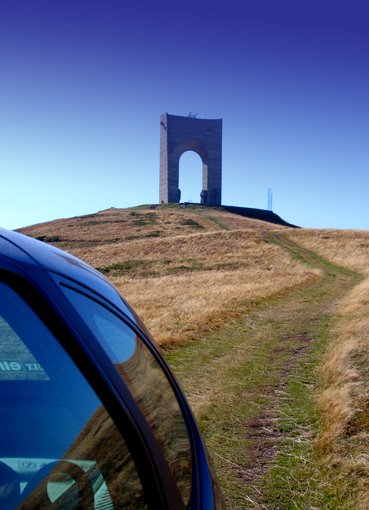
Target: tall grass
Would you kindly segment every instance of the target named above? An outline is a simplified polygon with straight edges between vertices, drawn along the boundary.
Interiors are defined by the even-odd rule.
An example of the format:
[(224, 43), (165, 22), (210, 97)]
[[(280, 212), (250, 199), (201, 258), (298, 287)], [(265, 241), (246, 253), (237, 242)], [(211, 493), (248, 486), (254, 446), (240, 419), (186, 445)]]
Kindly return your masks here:
[[(191, 263), (201, 262), (201, 270), (166, 275), (153, 278), (133, 278), (128, 275), (113, 277), (113, 281), (122, 293), (138, 311), (160, 344), (182, 342), (200, 335), (205, 332), (213, 330), (241, 313), (252, 303), (269, 298), (274, 295), (300, 285), (309, 280), (317, 277), (318, 272), (306, 268), (294, 260), (280, 248), (264, 240), (259, 233), (235, 231), (210, 234), (193, 234), (187, 237), (179, 237), (174, 241), (152, 242), (150, 251), (146, 244), (138, 242), (134, 245), (130, 245), (125, 252), (125, 256), (150, 257), (159, 260), (173, 261), (192, 256)], [(222, 269), (225, 263), (233, 264), (234, 269)], [(218, 262), (220, 270), (206, 270), (215, 267)], [(112, 261), (120, 254), (112, 252)]]
[[(121, 240), (112, 243), (100, 242), (86, 244), (86, 240), (91, 238), (91, 228), (96, 228), (96, 218), (84, 220), (94, 224), (85, 231), (85, 227), (80, 230), (80, 242), (69, 242), (68, 250), (106, 273), (118, 289), (135, 308), (160, 344), (183, 342), (215, 329), (243, 312), (251, 303), (266, 299), (318, 277), (318, 273), (312, 269), (308, 269), (295, 260), (282, 249), (266, 239), (260, 227), (272, 228), (264, 223), (213, 210), (209, 213), (206, 208), (199, 211), (172, 209), (156, 212), (131, 212), (125, 216), (126, 222), (115, 227), (132, 234), (132, 220), (137, 221), (137, 216), (146, 227), (142, 227), (141, 238)], [(161, 238), (146, 238), (150, 222), (154, 221), (154, 213), (156, 225), (170, 222)], [(68, 228), (58, 225), (59, 237), (67, 239)], [(245, 226), (255, 225), (254, 229), (247, 228), (232, 230), (224, 229), (239, 225), (244, 221)], [(101, 229), (112, 229), (112, 223), (103, 223)], [(99, 216), (100, 221), (108, 222), (107, 213)], [(195, 225), (203, 225), (200, 233)]]
[(335, 264), (343, 266), (369, 275), (369, 232), (361, 230), (308, 230), (302, 229), (300, 230), (289, 230), (289, 237), (302, 245), (326, 258)]
[(350, 292), (340, 304), (338, 312), (338, 320), (332, 335), (331, 343), (320, 370), (321, 386), (317, 401), (318, 411), (320, 415), (320, 430), (317, 440), (317, 447), (323, 454), (323, 461), (326, 466), (334, 467), (337, 473), (338, 487), (343, 493), (344, 499), (352, 503), (352, 507), (361, 510), (369, 508), (369, 297), (369, 277)]

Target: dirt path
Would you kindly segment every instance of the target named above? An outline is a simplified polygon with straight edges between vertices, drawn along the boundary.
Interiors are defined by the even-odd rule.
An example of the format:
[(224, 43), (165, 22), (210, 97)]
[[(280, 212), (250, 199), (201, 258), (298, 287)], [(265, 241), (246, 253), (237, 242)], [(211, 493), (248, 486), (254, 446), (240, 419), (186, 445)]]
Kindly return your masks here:
[(268, 240), (279, 245), (303, 263), (321, 270), (323, 276), (314, 283), (255, 307), (247, 314), (227, 327), (185, 347), (166, 353), (188, 396), (205, 436), (216, 466), (229, 509), (303, 509), (324, 508), (325, 487), (330, 484), (325, 475), (320, 476), (314, 469), (315, 462), (313, 440), (317, 425), (317, 419), (314, 409), (314, 392), (316, 388), (316, 369), (324, 352), (337, 301), (360, 280), (358, 275), (330, 263), (279, 234), (265, 233)]

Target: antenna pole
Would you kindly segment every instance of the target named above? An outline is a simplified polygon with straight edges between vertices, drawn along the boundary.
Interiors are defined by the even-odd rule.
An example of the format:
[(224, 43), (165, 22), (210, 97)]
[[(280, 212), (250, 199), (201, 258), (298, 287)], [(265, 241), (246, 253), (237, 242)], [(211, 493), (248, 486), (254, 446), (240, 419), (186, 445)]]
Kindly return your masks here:
[(268, 205), (267, 207), (269, 211), (272, 211), (273, 207), (273, 192), (272, 188), (268, 188)]

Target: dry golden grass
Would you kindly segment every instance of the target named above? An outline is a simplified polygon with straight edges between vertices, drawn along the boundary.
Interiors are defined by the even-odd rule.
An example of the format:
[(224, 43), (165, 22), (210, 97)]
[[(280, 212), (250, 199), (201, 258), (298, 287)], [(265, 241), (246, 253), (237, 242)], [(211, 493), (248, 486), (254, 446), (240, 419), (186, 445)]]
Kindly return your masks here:
[[(260, 221), (245, 218), (220, 210), (201, 207), (174, 207), (110, 210), (85, 217), (68, 219), (23, 229), (24, 233), (49, 240), (57, 240), (56, 245), (64, 248), (97, 268), (104, 270), (119, 290), (135, 308), (160, 344), (181, 342), (217, 327), (239, 314), (253, 301), (265, 299), (317, 277), (317, 273), (295, 261), (279, 247), (265, 240), (262, 233), (268, 230), (290, 230)], [(160, 234), (152, 237), (153, 229)]]
[(165, 276), (149, 280), (132, 280), (120, 277), (114, 279), (118, 289), (122, 290), (129, 301), (136, 308), (151, 331), (161, 344), (184, 341), (216, 328), (243, 312), (251, 302), (264, 299), (302, 283), (314, 276), (313, 272), (304, 269), (281, 254), (280, 259), (281, 265), (274, 265), (268, 269), (258, 268), (250, 266), (241, 270), (231, 271), (205, 271), (189, 275)]
[[(289, 232), (289, 238), (335, 263), (361, 273), (366, 278), (348, 294), (337, 307), (337, 323), (332, 331), (330, 344), (320, 369), (321, 385), (317, 399), (317, 405), (321, 420), (317, 446), (324, 454), (324, 461), (328, 467), (335, 466), (347, 493), (350, 508), (361, 510), (369, 508), (369, 296), (369, 231), (307, 230)], [(350, 491), (353, 487), (357, 488), (351, 493), (356, 496), (350, 496)]]
[(293, 260), (280, 248), (264, 240), (259, 231), (229, 231), (222, 232), (183, 235), (168, 239), (136, 240), (129, 243), (119, 243), (113, 246), (98, 246), (94, 248), (73, 249), (74, 253), (83, 258), (97, 267), (107, 267), (111, 264), (123, 264), (134, 260), (145, 261), (142, 271), (136, 270), (120, 275), (113, 274), (109, 275), (119, 290), (137, 310), (160, 344), (183, 341), (219, 326), (226, 321), (242, 312), (250, 302), (267, 298), (275, 294), (303, 283), (316, 276), (316, 272), (307, 269)]
[[(159, 239), (142, 239), (114, 243), (114, 245), (104, 244), (86, 247), (72, 246), (73, 253), (83, 258), (96, 266), (107, 266), (125, 261), (136, 260), (144, 260), (153, 263), (176, 264), (188, 262), (201, 262), (208, 265), (215, 264), (238, 264), (249, 263), (265, 266), (276, 263), (272, 256), (268, 256), (271, 244), (264, 240), (262, 232), (247, 229), (223, 232), (211, 232), (182, 234), (174, 237)], [(279, 253), (279, 248), (278, 250), (274, 254)]]
[(295, 241), (316, 252), (335, 263), (362, 273), (367, 278), (351, 291), (340, 304), (337, 312), (338, 320), (332, 334), (331, 343), (320, 371), (322, 382), (322, 388), (317, 400), (321, 421), (321, 428), (316, 444), (325, 454), (326, 463), (337, 467), (343, 479), (352, 479), (352, 484), (357, 484), (359, 488), (353, 508), (369, 509), (369, 341), (369, 233), (365, 231), (309, 230), (311, 231), (295, 231), (290, 234)]
[(43, 236), (46, 240), (55, 238), (65, 246), (83, 243), (87, 245), (95, 244), (112, 243), (125, 240), (129, 241), (142, 238), (147, 239), (169, 237), (201, 231), (207, 232), (250, 228), (254, 230), (264, 230), (282, 228), (262, 221), (245, 218), (219, 209), (196, 206), (190, 206), (182, 207), (165, 205), (153, 209), (149, 206), (125, 209), (112, 208), (93, 214), (78, 217), (63, 219), (27, 227), (20, 230), (28, 235), (35, 237)]
[(299, 230), (291, 230), (288, 236), (296, 242), (317, 253), (334, 263), (369, 275), (369, 232), (357, 230), (308, 230), (303, 229)]
[(338, 312), (338, 321), (332, 335), (332, 340), (321, 369), (322, 388), (317, 400), (318, 408), (321, 418), (321, 426), (316, 445), (325, 453), (325, 462), (338, 468), (342, 479), (351, 479), (353, 485), (359, 485), (354, 508), (363, 509), (369, 509), (369, 362), (369, 277), (352, 290), (341, 303)]

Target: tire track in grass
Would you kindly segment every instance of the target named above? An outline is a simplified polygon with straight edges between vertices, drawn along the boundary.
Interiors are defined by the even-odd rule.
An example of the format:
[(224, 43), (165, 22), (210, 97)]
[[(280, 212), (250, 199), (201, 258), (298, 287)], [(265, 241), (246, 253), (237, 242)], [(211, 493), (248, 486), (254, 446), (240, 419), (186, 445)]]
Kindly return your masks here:
[(321, 359), (329, 333), (330, 322), (334, 316), (335, 303), (361, 279), (357, 274), (329, 262), (278, 233), (266, 232), (265, 239), (279, 245), (302, 263), (321, 270), (322, 277), (314, 282), (260, 305), (254, 305), (250, 312), (218, 331), (180, 348), (165, 353), (186, 392), (196, 415), (215, 463), (229, 509), (256, 509), (323, 508), (329, 493), (329, 475), (315, 470), (316, 461), (313, 443), (317, 422), (314, 406), (314, 393), (316, 386), (316, 369)]

